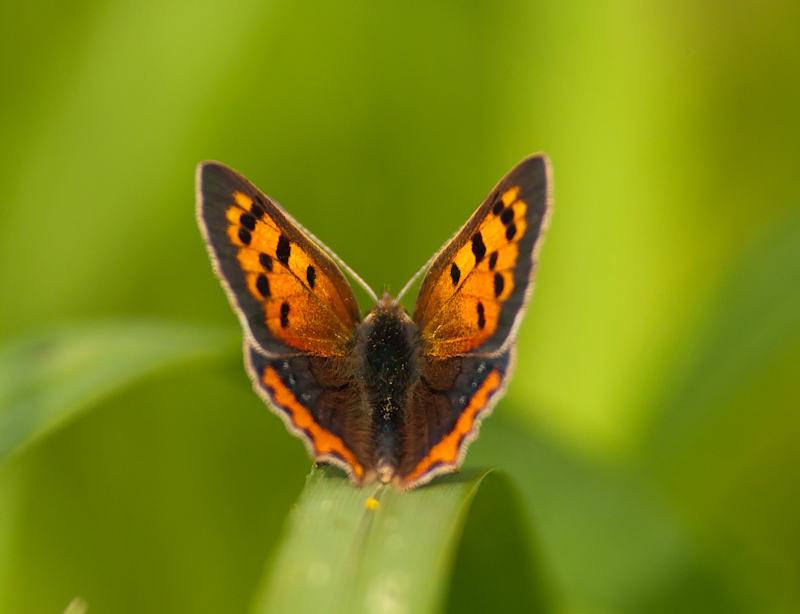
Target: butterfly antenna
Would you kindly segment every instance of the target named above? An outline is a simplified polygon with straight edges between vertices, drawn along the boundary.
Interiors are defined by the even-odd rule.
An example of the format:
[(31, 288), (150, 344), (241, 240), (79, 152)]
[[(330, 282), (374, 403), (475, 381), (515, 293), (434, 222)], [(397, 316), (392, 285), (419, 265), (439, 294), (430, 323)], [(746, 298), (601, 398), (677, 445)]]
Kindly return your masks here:
[(373, 300), (377, 303), (379, 299), (377, 295), (367, 283), (325, 244), (300, 224), (289, 214), (281, 208), (282, 212), (296, 225), (313, 241), (324, 251), (347, 273), (362, 287)]
[(429, 259), (411, 278), (400, 291), (395, 300), (399, 302), (402, 297), (416, 281), (422, 273), (429, 269), (433, 262), (439, 255), (453, 240), (459, 233), (460, 229), (438, 250)]
[(410, 288), (420, 276), (424, 272), (429, 268), (433, 261), (438, 255), (437, 251), (412, 277), (405, 285), (401, 290), (397, 296), (395, 300), (399, 302), (402, 297)]
[(354, 279), (369, 295), (376, 303), (379, 300), (377, 295), (367, 283), (351, 268), (329, 248), (328, 248), (316, 239), (313, 239), (318, 242), (330, 257)]
[(399, 302), (402, 297), (420, 276), (425, 271), (429, 269), (433, 262), (446, 247), (451, 244), (454, 239), (460, 233), (463, 228), (463, 225), (462, 228), (455, 232), (445, 244), (436, 252), (429, 259), (411, 278), (400, 291), (395, 300)]

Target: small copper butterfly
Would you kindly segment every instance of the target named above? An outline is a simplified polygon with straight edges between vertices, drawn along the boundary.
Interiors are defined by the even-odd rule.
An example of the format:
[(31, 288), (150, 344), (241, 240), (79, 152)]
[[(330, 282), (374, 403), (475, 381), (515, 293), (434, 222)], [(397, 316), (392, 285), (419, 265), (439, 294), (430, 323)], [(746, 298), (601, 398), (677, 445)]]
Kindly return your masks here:
[[(204, 238), (213, 267), (243, 328), (245, 364), (256, 391), (299, 439), (316, 461), (341, 467), (356, 486), (379, 480), (407, 491), (428, 482), (436, 476), (457, 471), (481, 424), (505, 391), (515, 363), (515, 339), (532, 291), (539, 252), (552, 208), (551, 166), (546, 156), (538, 153), (523, 160), (501, 180), (460, 230), (429, 261), (411, 316), (397, 302), (416, 277), (394, 298), (387, 293), (378, 297), (356, 274), (276, 203), (240, 174), (213, 160), (198, 165), (196, 176), (197, 221)], [(376, 302), (364, 319), (342, 268), (363, 286)]]

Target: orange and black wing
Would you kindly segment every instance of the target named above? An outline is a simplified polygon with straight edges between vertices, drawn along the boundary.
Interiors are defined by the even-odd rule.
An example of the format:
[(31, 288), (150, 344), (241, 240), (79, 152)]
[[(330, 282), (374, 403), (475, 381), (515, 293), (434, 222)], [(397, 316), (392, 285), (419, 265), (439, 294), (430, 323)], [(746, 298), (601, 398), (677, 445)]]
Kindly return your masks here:
[(538, 154), (523, 160), (502, 179), (453, 239), (446, 244), (435, 258), (421, 285), (414, 309), (413, 320), (419, 324), (427, 355), (443, 357), (475, 353), (498, 354), (512, 344), (532, 291), (538, 253), (551, 210), (551, 186), (549, 161), (544, 155)]
[(360, 483), (370, 471), (368, 445), (363, 440), (364, 433), (369, 433), (369, 418), (363, 407), (359, 385), (349, 366), (355, 328), (360, 320), (360, 312), (351, 288), (335, 263), (283, 209), (237, 172), (219, 163), (206, 161), (197, 168), (197, 217), (213, 266), (242, 325), (245, 335), (245, 363), (256, 390), (292, 432), (303, 440), (314, 460), (333, 463), (345, 470), (355, 483)]
[(241, 322), (250, 345), (268, 354), (284, 354), (298, 351), (330, 356), (346, 355), (353, 336), (353, 329), (360, 320), (358, 304), (346, 279), (334, 262), (279, 205), (261, 192), (239, 173), (217, 162), (206, 162), (199, 165), (197, 171), (197, 217), (214, 267)]
[(487, 416), (504, 391), (513, 370), (515, 355), (514, 341), (532, 291), (538, 256), (551, 211), (551, 174), (549, 160), (541, 153), (523, 160), (502, 179), (454, 238), (446, 244), (435, 258), (421, 285), (412, 319), (419, 325), (423, 352), (422, 376), (412, 395), (408, 409), (408, 430), (397, 484), (405, 490), (425, 483), (437, 475), (458, 470), (468, 446), (477, 435), (481, 420)]

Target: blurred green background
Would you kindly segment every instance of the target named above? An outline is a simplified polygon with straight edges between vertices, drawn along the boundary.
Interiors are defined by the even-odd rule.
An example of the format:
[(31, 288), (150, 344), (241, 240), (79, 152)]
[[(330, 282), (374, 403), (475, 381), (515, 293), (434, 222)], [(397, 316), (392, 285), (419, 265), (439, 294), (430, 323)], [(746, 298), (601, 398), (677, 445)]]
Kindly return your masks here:
[(193, 172), (197, 161), (215, 158), (239, 170), (282, 204), (372, 285), (396, 291), (463, 222), (506, 171), (530, 152), (546, 151), (554, 164), (556, 212), (544, 247), (535, 298), (519, 339), (519, 367), (509, 392), (470, 451), (467, 465), (500, 467), (522, 491), (539, 560), (552, 585), (557, 610), (572, 612), (797, 612), (800, 603), (800, 3), (775, 1), (699, 2), (236, 2), (132, 1), (51, 3), (4, 3), (0, 32), (0, 341), (4, 344), (62, 326), (130, 318), (204, 327), (230, 335), (230, 350), (216, 358), (161, 370), (0, 464), (0, 612), (60, 612), (76, 594), (88, 599), (89, 612), (244, 612), (310, 464), (303, 448), (253, 394), (241, 364), (237, 322), (213, 276), (194, 218)]

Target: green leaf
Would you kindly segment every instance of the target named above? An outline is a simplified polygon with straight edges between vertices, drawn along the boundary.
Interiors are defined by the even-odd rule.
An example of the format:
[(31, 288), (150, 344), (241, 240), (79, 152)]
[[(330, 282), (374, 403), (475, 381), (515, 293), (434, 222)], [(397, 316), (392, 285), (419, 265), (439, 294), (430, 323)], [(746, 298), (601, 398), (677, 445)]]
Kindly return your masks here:
[(61, 427), (104, 398), (148, 374), (178, 363), (209, 356), (231, 347), (232, 335), (218, 330), (172, 323), (133, 321), (115, 321), (39, 334), (0, 348), (0, 461), (16, 451)]
[(653, 411), (655, 419), (648, 437), (642, 444), (642, 464), (681, 511), (693, 533), (693, 541), (703, 545), (715, 567), (727, 576), (727, 583), (758, 605), (752, 609), (762, 611), (798, 611), (800, 596), (797, 579), (800, 544), (795, 529), (800, 512), (800, 423), (797, 410), (800, 375), (800, 214), (796, 211), (785, 217), (751, 249), (744, 253), (724, 284), (701, 342), (685, 344), (693, 353), (684, 358), (686, 369), (675, 376)]
[[(745, 389), (790, 353), (800, 340), (800, 216), (796, 212), (782, 219), (766, 237), (744, 256), (731, 273), (712, 311), (713, 318), (709, 324), (701, 350), (686, 360), (691, 365), (667, 387), (669, 391), (654, 412), (657, 420), (644, 446), (654, 466), (667, 466), (673, 473), (678, 467), (674, 461), (708, 447), (708, 438), (730, 437), (730, 430), (720, 430), (718, 421), (728, 419), (733, 408), (738, 405)], [(691, 475), (695, 470), (696, 456), (680, 468)], [(779, 411), (780, 404), (765, 404), (762, 411)], [(753, 415), (752, 406), (738, 408), (744, 415)], [(752, 425), (746, 424), (742, 430), (752, 440)], [(792, 416), (796, 413), (794, 404), (789, 410)], [(755, 426), (763, 426), (762, 419)]]
[(447, 611), (454, 614), (466, 612), (498, 612), (527, 614), (553, 611), (555, 592), (550, 574), (545, 572), (545, 563), (538, 540), (541, 529), (537, 523), (537, 539), (531, 534), (524, 499), (514, 480), (503, 472), (493, 471), (482, 482), (470, 509), (463, 532), (454, 570)]
[[(262, 586), (251, 610), (252, 614), (294, 612), (439, 612), (444, 605), (458, 548), (471, 503), (489, 470), (476, 470), (437, 479), (433, 484), (404, 494), (391, 487), (356, 490), (336, 469), (324, 467), (312, 471), (296, 507), (289, 517), (285, 536), (262, 582)], [(480, 504), (484, 515), (493, 506), (496, 513), (488, 516), (503, 517), (518, 547), (511, 550), (523, 554), (522, 561), (512, 557), (490, 560), (498, 570), (518, 569), (509, 576), (516, 579), (526, 576), (511, 596), (512, 601), (523, 604), (526, 596), (536, 592), (527, 573), (533, 569), (526, 560), (526, 549), (518, 531), (522, 519), (509, 480), (493, 478), (492, 496)], [(475, 577), (469, 568), (491, 545), (478, 542), (470, 542), (465, 557), (459, 558), (456, 587), (464, 587)], [(372, 493), (380, 506), (373, 510), (367, 503)]]

